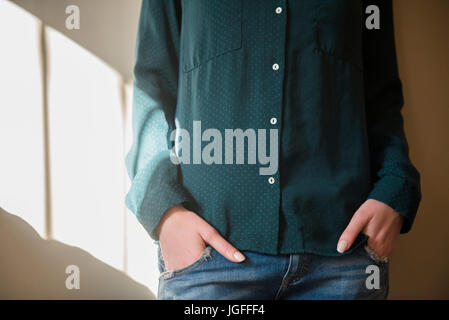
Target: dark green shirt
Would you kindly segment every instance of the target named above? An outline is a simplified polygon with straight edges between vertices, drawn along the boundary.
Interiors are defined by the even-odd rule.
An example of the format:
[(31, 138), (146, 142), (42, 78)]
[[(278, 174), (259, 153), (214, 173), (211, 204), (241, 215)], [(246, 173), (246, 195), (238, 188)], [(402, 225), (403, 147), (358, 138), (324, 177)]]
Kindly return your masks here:
[[(359, 206), (370, 197), (384, 202), (405, 217), (402, 232), (410, 231), (420, 199), (419, 174), (409, 160), (401, 113), (403, 98), (396, 62), (391, 1), (327, 0), (143, 0), (136, 53), (133, 117), (134, 143), (126, 159), (132, 185), (127, 197), (127, 204), (153, 238), (157, 239), (155, 229), (166, 209), (180, 203), (201, 216), (239, 249), (271, 254), (288, 253), (311, 253), (327, 255), (339, 255), (336, 249), (338, 239)], [(227, 164), (224, 153), (211, 153), (220, 160), (210, 164), (198, 159), (176, 165), (170, 158), (173, 141), (169, 138), (175, 128), (185, 129), (197, 143), (196, 147), (205, 148), (213, 139), (195, 140), (194, 121), (201, 121), (201, 130), (215, 129), (225, 137), (225, 129), (266, 129), (267, 151), (273, 144), (267, 134), (277, 129), (279, 169), (269, 175), (260, 174), (263, 165), (237, 161)], [(380, 30), (368, 30), (365, 26), (365, 7), (376, 3), (380, 9)], [(366, 236), (360, 235), (351, 249), (366, 241)], [(244, 148), (246, 161), (254, 154), (254, 150)], [(187, 153), (196, 153), (194, 145)], [(237, 141), (231, 150), (237, 152)]]

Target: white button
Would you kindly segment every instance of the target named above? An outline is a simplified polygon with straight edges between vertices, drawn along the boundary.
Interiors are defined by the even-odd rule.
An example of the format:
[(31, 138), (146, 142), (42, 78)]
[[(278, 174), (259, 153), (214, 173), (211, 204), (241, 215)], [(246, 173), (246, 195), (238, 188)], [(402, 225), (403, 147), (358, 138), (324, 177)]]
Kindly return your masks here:
[(277, 15), (278, 14), (281, 14), (282, 12), (282, 8), (281, 7), (277, 7), (275, 11)]
[(272, 69), (276, 71), (279, 70), (279, 66), (276, 62), (275, 64), (273, 64), (272, 68), (274, 68)]
[(270, 119), (270, 123), (273, 125), (275, 125), (277, 123), (277, 119), (274, 117)]
[(275, 179), (272, 177), (271, 176), (268, 180), (268, 181), (270, 184), (274, 184), (275, 183)]

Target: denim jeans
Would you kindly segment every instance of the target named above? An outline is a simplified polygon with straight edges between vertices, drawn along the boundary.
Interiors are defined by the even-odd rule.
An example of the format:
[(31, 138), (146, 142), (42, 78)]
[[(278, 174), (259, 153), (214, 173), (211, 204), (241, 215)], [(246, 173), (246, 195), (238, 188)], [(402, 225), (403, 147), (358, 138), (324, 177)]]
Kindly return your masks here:
[[(389, 266), (388, 262), (379, 261), (370, 256), (362, 245), (350, 254), (335, 257), (306, 254), (268, 255), (243, 250), (246, 260), (241, 263), (233, 263), (225, 258), (211, 246), (207, 246), (198, 259), (188, 266), (175, 270), (165, 270), (164, 263), (158, 241), (158, 264), (160, 273), (159, 280), (158, 299), (165, 300), (179, 299), (184, 300), (215, 300), (222, 299), (227, 300), (250, 299), (271, 300), (328, 299), (332, 300), (365, 299), (387, 299), (389, 287), (388, 272)], [(372, 277), (377, 277), (377, 281)]]

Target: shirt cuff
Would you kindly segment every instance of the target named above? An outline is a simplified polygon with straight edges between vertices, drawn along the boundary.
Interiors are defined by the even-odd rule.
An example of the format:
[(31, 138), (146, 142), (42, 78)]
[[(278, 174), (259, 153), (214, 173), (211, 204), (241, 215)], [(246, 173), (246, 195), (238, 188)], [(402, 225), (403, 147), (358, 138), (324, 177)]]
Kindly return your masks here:
[[(146, 230), (152, 239), (158, 241), (159, 239), (156, 229), (160, 221), (166, 210), (176, 205), (184, 203), (188, 201), (188, 196), (186, 195), (183, 187), (179, 185), (165, 185), (163, 186), (159, 185), (159, 186), (148, 189), (145, 197), (136, 215), (138, 220)], [(129, 193), (126, 201), (129, 208), (131, 200), (131, 198)]]
[(385, 176), (378, 180), (367, 199), (374, 199), (383, 202), (392, 208), (404, 217), (401, 233), (405, 233), (409, 232), (413, 224), (421, 197), (420, 188), (410, 183), (406, 179), (396, 176)]

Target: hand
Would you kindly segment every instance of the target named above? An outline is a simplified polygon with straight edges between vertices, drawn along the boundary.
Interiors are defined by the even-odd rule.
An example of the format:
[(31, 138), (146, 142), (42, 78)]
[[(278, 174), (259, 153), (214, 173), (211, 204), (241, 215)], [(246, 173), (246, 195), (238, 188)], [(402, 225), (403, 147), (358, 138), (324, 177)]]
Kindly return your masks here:
[(172, 270), (182, 268), (191, 264), (200, 257), (201, 253), (205, 248), (207, 243), (213, 247), (226, 258), (233, 262), (241, 262), (245, 259), (244, 255), (223, 238), (215, 229), (199, 216), (193, 212), (187, 210), (181, 205), (177, 205), (167, 210), (164, 214), (156, 230), (159, 236), (159, 241), (166, 270)]
[(369, 236), (368, 240), (368, 244), (380, 258), (388, 258), (392, 252), (396, 241), (401, 229), (403, 221), (403, 217), (393, 209), (382, 202), (373, 199), (369, 199), (356, 211), (347, 227), (340, 237), (337, 247), (337, 251), (342, 253), (350, 248), (358, 235), (361, 232)]

